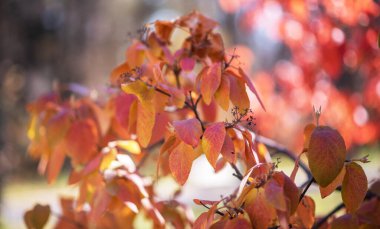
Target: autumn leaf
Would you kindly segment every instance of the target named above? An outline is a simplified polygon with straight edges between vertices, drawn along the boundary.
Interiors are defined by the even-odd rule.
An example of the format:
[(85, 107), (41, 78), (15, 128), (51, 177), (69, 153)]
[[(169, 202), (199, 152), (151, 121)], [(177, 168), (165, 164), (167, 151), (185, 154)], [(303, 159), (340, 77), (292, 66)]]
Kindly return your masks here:
[(201, 80), (200, 90), (202, 94), (203, 98), (203, 101), (208, 105), (210, 104), (212, 99), (220, 84), (221, 80), (221, 66), (220, 62), (216, 62), (218, 63), (215, 63), (209, 67), (208, 67), (207, 71), (202, 71)]
[(221, 78), (221, 81), (219, 87), (215, 93), (215, 100), (221, 108), (225, 110), (226, 111), (228, 110), (230, 101), (230, 82), (228, 78), (223, 74)]
[(201, 125), (199, 121), (197, 119), (193, 118), (193, 119), (182, 120), (178, 121), (174, 121), (173, 124), (174, 127), (176, 132), (181, 140), (190, 145), (194, 147), (198, 146), (200, 139), (201, 135), (203, 134)]
[(260, 188), (256, 189), (255, 188), (250, 190), (250, 192), (246, 195), (247, 197), (244, 202), (244, 209), (247, 213), (250, 219), (253, 228), (269, 228), (273, 223), (276, 218), (276, 210), (267, 200), (264, 189)]
[(140, 103), (137, 103), (137, 110), (136, 129), (138, 140), (142, 147), (147, 147), (149, 143), (152, 136), (152, 131), (155, 123), (156, 113), (155, 107), (153, 101), (154, 96), (155, 94), (154, 89), (150, 88), (143, 82), (137, 79), (136, 81), (129, 83), (121, 85), (122, 90), (126, 93), (135, 95), (138, 99)]
[(342, 137), (339, 132), (327, 126), (317, 126), (314, 130), (311, 136), (308, 150), (306, 155), (308, 159), (310, 169), (313, 176), (317, 182), (320, 186), (325, 187), (331, 183), (339, 174), (344, 165), (346, 154), (346, 148), (345, 143)]
[(225, 73), (229, 80), (230, 84), (230, 99), (233, 104), (241, 109), (245, 109), (250, 107), (250, 103), (249, 98), (246, 91), (244, 81), (240, 78), (226, 71)]
[(207, 159), (214, 169), (216, 169), (216, 163), (224, 142), (225, 137), (226, 133), (225, 127), (223, 122), (217, 122), (219, 123), (214, 123), (207, 127), (203, 135), (202, 140), (202, 148)]
[(192, 165), (192, 163), (195, 158), (194, 153), (193, 147), (183, 142), (182, 142), (175, 148), (174, 148), (169, 157), (169, 164), (170, 170), (174, 177), (177, 182), (182, 185), (186, 182), (190, 173)]
[(153, 99), (154, 95), (154, 90), (149, 88), (148, 87), (144, 82), (140, 80), (136, 80), (136, 81), (128, 83), (122, 84), (121, 87), (124, 92), (128, 94), (132, 94), (136, 96), (139, 100), (141, 102), (151, 101)]
[(300, 218), (302, 225), (306, 228), (311, 228), (313, 225), (315, 221), (315, 204), (314, 200), (310, 197), (305, 195), (302, 199), (298, 206), (297, 211), (296, 211), (299, 218)]
[(367, 178), (361, 166), (354, 162), (352, 162), (346, 165), (346, 173), (343, 180), (342, 187), (342, 198), (348, 212), (353, 213), (357, 210), (364, 199), (367, 192), (368, 187), (368, 183)]
[(346, 170), (344, 166), (339, 174), (328, 186), (324, 187), (319, 186), (321, 197), (322, 198), (324, 198), (328, 196), (335, 191), (337, 187), (339, 187), (342, 183), (345, 176)]
[(47, 177), (48, 183), (51, 183), (55, 181), (61, 170), (64, 162), (65, 156), (66, 154), (65, 153), (66, 147), (64, 141), (61, 141), (54, 149), (51, 155), (50, 156), (47, 167)]
[(65, 137), (65, 142), (67, 153), (72, 159), (76, 163), (85, 163), (89, 161), (97, 152), (97, 148), (98, 140), (99, 136), (97, 128), (93, 120), (89, 119), (79, 120), (73, 123), (70, 127)]
[(209, 210), (209, 211), (202, 213), (195, 221), (193, 225), (193, 229), (209, 229), (212, 224), (214, 219), (214, 215), (216, 210), (217, 204), (214, 204)]
[(170, 21), (161, 21), (159, 20), (154, 23), (157, 36), (163, 41), (165, 42), (169, 42), (170, 40), (171, 35), (174, 27), (174, 23)]
[(311, 136), (316, 126), (312, 123), (311, 123), (307, 125), (306, 125), (304, 129), (304, 148), (307, 149), (308, 149)]
[(247, 229), (251, 229), (252, 227), (250, 223), (243, 217), (235, 217), (235, 218), (228, 220), (224, 228), (230, 228)]
[(196, 62), (195, 61), (193, 58), (187, 57), (185, 57), (180, 60), (180, 66), (183, 71), (188, 71), (188, 72), (193, 70)]
[(141, 103), (137, 103), (137, 120), (136, 131), (138, 139), (138, 141), (141, 145), (143, 147), (147, 147), (151, 139), (152, 135), (152, 131), (154, 127), (155, 121), (155, 116), (156, 116), (154, 107), (152, 103), (150, 102), (145, 102)]
[(266, 111), (265, 107), (256, 89), (253, 84), (249, 78), (240, 66), (239, 68), (239, 72), (240, 74), (244, 79), (245, 80), (248, 87), (253, 93), (256, 97), (264, 111)]
[(221, 153), (224, 159), (230, 163), (236, 164), (237, 155), (235, 152), (234, 146), (233, 142), (231, 138), (227, 133), (225, 136), (225, 137), (223, 145), (221, 151)]
[(141, 152), (140, 146), (139, 145), (136, 141), (132, 140), (115, 140), (117, 141), (112, 141), (108, 143), (108, 146), (112, 148), (115, 147), (118, 149), (123, 150), (129, 153), (134, 154), (140, 154)]
[(48, 205), (44, 205), (36, 204), (33, 209), (29, 210), (30, 211), (25, 212), (24, 217), (24, 221), (28, 229), (41, 229), (44, 227), (48, 220), (50, 215), (50, 208)]

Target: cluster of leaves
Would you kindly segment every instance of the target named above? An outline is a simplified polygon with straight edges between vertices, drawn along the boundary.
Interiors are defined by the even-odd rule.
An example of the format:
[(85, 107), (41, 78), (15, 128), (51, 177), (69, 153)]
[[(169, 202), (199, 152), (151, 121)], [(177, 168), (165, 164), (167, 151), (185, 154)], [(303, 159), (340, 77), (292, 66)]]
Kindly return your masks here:
[[(319, 1), (279, 0), (268, 1), (264, 0), (251, 1), (243, 0), (230, 1), (226, 0), (219, 0), (220, 6), (224, 11), (233, 15), (236, 20), (236, 34), (257, 33), (276, 43), (276, 47), (281, 46), (287, 55), (275, 57), (273, 66), (256, 73), (255, 81), (268, 107), (274, 107), (282, 112), (271, 112), (257, 116), (263, 123), (260, 127), (262, 133), (288, 143), (294, 150), (303, 143), (295, 137), (290, 143), (287, 135), (302, 136), (302, 123), (306, 124), (312, 115), (310, 108), (311, 103), (322, 105), (324, 109), (324, 114), (323, 118), (326, 123), (339, 129), (346, 141), (347, 146), (353, 146), (376, 142), (380, 136), (380, 88), (379, 53), (377, 40), (380, 29), (380, 6), (378, 1), (368, 0), (359, 1), (343, 0), (339, 1), (323, 0)], [(258, 58), (267, 53), (258, 53)], [(279, 126), (286, 131), (277, 131)]]
[[(145, 27), (138, 40), (134, 40), (126, 52), (126, 61), (112, 71), (109, 97), (106, 101), (77, 96), (72, 88), (67, 88), (74, 94), (65, 98), (59, 90), (43, 97), (28, 106), (31, 118), (28, 134), (31, 141), (29, 152), (31, 156), (40, 160), (38, 170), (47, 177), (48, 182), (53, 182), (59, 174), (67, 157), (71, 163), (68, 183), (80, 187), (77, 199), (61, 199), (62, 211), (56, 228), (131, 228), (136, 217), (141, 211), (159, 229), (171, 224), (176, 228), (194, 227), (199, 228), (248, 228), (291, 227), (311, 228), (315, 221), (315, 202), (306, 195), (307, 186), (301, 194), (294, 181), (300, 161), (296, 161), (295, 169), (290, 177), (277, 169), (266, 146), (252, 130), (255, 120), (249, 108), (251, 104), (246, 88), (255, 96), (264, 110), (264, 106), (255, 88), (242, 68), (233, 61), (237, 56), (226, 53), (221, 35), (214, 30), (218, 23), (197, 12), (193, 12), (173, 21), (158, 21)], [(332, 224), (346, 224), (356, 220), (357, 224), (379, 225), (376, 219), (363, 212), (376, 208), (380, 201), (375, 197), (368, 208), (359, 208), (367, 193), (367, 179), (360, 165), (353, 161), (346, 161), (346, 145), (339, 132), (329, 127), (310, 124), (305, 129), (305, 146), (302, 152), (307, 152), (312, 178), (320, 187), (322, 196), (327, 196), (342, 184), (342, 198), (348, 212), (345, 218), (337, 218)], [(235, 176), (241, 180), (241, 184), (234, 193), (219, 200), (193, 200), (209, 209), (194, 220), (191, 216), (189, 208), (174, 199), (161, 201), (156, 196), (152, 177), (143, 177), (138, 169), (159, 145), (156, 179), (170, 175), (182, 186), (187, 181), (194, 160), (203, 154), (216, 172), (228, 164), (235, 169)], [(43, 228), (51, 212), (49, 207), (37, 205), (24, 216), (27, 228)], [(219, 121), (218, 113), (224, 110), (232, 112), (232, 121)], [(186, 35), (184, 39), (177, 45), (179, 34)], [(245, 173), (240, 172), (240, 166), (246, 169)]]

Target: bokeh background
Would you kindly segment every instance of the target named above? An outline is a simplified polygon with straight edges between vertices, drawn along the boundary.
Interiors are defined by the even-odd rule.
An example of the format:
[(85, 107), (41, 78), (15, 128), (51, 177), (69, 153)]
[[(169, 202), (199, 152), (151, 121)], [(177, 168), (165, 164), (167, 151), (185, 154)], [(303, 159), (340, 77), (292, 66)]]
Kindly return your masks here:
[[(279, 142), (295, 152), (302, 150), (302, 134), (304, 125), (313, 121), (312, 106), (322, 107), (322, 123), (334, 126), (343, 134), (351, 156), (356, 157), (369, 154), (370, 164), (363, 165), (370, 182), (379, 176), (380, 96), (380, 51), (378, 47), (378, 39), (380, 28), (380, 6), (377, 1), (363, 0), (359, 1), (341, 0), (266, 0), (115, 0), (111, 1), (97, 0), (37, 0), (33, 1), (11, 0), (1, 0), (0, 5), (0, 201), (0, 228), (23, 228), (22, 215), (25, 210), (33, 206), (34, 202), (49, 203), (58, 211), (58, 195), (76, 195), (76, 187), (66, 187), (65, 174), (53, 186), (47, 186), (36, 170), (37, 164), (26, 155), (28, 141), (26, 134), (28, 122), (27, 103), (52, 90), (57, 84), (73, 82), (91, 90), (103, 91), (107, 88), (109, 74), (113, 68), (124, 60), (125, 49), (144, 24), (156, 20), (170, 20), (196, 9), (220, 23), (219, 29), (223, 36), (228, 53), (238, 52), (240, 62), (256, 85), (267, 108), (267, 112), (262, 111), (254, 99), (252, 103), (257, 123), (256, 131)], [(238, 183), (228, 168), (215, 176), (201, 157), (194, 165), (197, 169), (193, 171), (180, 200), (190, 204), (194, 197), (216, 198), (233, 190)], [(320, 201), (317, 213), (322, 214), (335, 206), (339, 199), (339, 193)], [(279, 169), (290, 172), (293, 164), (283, 158)], [(167, 188), (174, 185), (170, 179), (161, 184), (163, 199)], [(315, 187), (311, 192), (318, 197)]]

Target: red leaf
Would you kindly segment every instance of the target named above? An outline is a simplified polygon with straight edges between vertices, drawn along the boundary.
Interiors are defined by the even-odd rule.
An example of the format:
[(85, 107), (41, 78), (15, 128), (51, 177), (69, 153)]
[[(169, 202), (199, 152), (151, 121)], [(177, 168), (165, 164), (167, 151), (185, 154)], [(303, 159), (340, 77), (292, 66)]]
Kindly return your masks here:
[(174, 121), (173, 125), (175, 129), (176, 132), (181, 140), (195, 148), (199, 144), (200, 138), (203, 132), (202, 133), (202, 128), (200, 122), (196, 119), (195, 118), (191, 119), (178, 121)]
[(97, 152), (97, 145), (99, 136), (97, 128), (94, 122), (90, 119), (86, 119), (84, 120), (80, 120), (73, 123), (67, 133), (65, 138), (65, 142), (67, 150), (67, 154), (71, 157), (74, 163), (85, 163), (94, 157)]
[(220, 122), (212, 124), (211, 125), (207, 127), (203, 135), (202, 140), (202, 148), (205, 154), (207, 159), (214, 169), (216, 169), (216, 163), (224, 142), (226, 132), (225, 128), (224, 123)]
[(355, 229), (359, 228), (359, 223), (357, 217), (354, 215), (349, 214), (345, 214), (334, 220), (331, 224), (331, 228), (334, 229)]
[(307, 154), (310, 169), (314, 178), (320, 186), (325, 187), (331, 183), (339, 174), (344, 165), (346, 154), (346, 148), (345, 143), (342, 137), (339, 132), (327, 126), (317, 126), (314, 130), (311, 136), (308, 150), (306, 156)]
[(367, 178), (361, 166), (354, 162), (352, 162), (346, 165), (346, 173), (342, 185), (342, 198), (348, 212), (353, 213), (357, 210), (364, 199), (368, 188), (368, 183)]

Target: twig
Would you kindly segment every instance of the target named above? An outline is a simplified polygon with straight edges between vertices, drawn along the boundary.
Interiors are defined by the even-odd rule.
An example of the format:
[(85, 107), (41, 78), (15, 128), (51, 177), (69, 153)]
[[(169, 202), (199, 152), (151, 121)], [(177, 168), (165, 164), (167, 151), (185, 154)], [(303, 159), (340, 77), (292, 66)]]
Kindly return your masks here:
[(299, 203), (300, 203), (308, 190), (312, 183), (316, 182), (315, 181), (314, 177), (312, 177), (308, 182), (305, 188), (301, 194), (299, 198)]
[(231, 163), (230, 164), (231, 166), (235, 171), (236, 172), (232, 175), (234, 176), (241, 180), (242, 180), (244, 176), (242, 174), (239, 169), (235, 164)]
[[(223, 216), (224, 216), (224, 213), (223, 213), (218, 210), (216, 210), (215, 213), (220, 215)], [(210, 209), (210, 207), (209, 207), (201, 201), (200, 202), (202, 205), (203, 206), (208, 209)]]
[[(271, 139), (264, 137), (260, 135), (256, 135), (256, 139), (255, 140), (262, 143), (268, 147), (269, 148), (274, 150), (279, 153), (281, 153), (287, 156), (293, 160), (294, 161), (298, 160), (296, 154), (292, 152), (285, 147)], [(312, 178), (312, 175), (310, 171), (306, 165), (300, 160), (299, 163), (300, 166), (307, 175), (309, 180)]]
[(203, 133), (205, 130), (205, 128), (203, 123), (199, 115), (197, 108), (197, 106), (199, 102), (202, 97), (202, 95), (200, 95), (197, 99), (195, 103), (194, 102), (191, 95), (191, 93), (193, 92), (189, 91), (189, 96), (190, 104), (187, 103), (186, 105), (192, 110), (195, 115), (197, 120), (200, 122)]

